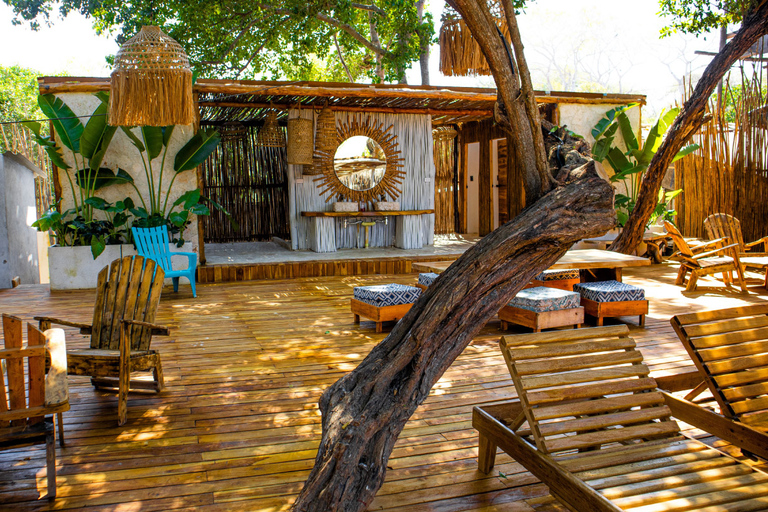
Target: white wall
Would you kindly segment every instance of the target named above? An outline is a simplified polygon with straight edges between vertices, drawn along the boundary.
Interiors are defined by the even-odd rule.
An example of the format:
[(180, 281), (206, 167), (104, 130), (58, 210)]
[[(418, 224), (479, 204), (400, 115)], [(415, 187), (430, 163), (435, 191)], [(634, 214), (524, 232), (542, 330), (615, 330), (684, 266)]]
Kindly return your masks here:
[[(101, 165), (116, 171), (119, 167), (132, 176), (138, 189), (145, 200), (149, 201), (148, 182), (139, 152), (122, 130), (118, 128)], [(169, 146), (168, 154), (162, 174), (161, 198), (164, 203), (173, 174), (173, 158), (177, 152), (194, 134), (193, 125), (175, 127)], [(58, 95), (73, 111), (77, 115), (89, 116), (100, 104), (100, 100), (90, 93), (64, 93)], [(130, 196), (137, 205), (141, 205), (136, 192), (130, 184), (121, 184), (106, 187), (96, 191), (95, 195), (113, 203)], [(190, 190), (198, 188), (196, 170), (190, 170), (180, 174), (175, 180), (168, 202), (168, 208), (180, 196)], [(184, 250), (198, 252), (199, 247), (197, 221), (194, 217), (192, 222), (184, 233), (185, 243)], [(58, 171), (63, 198), (61, 206), (63, 211), (73, 207), (71, 186), (62, 169)], [(57, 140), (57, 144), (62, 150), (65, 160), (72, 168), (69, 172), (73, 185), (77, 188), (74, 178), (75, 169), (72, 153)], [(155, 183), (159, 183), (162, 154), (152, 162)], [(89, 118), (80, 118), (84, 126)], [(102, 219), (102, 212), (97, 212), (96, 217)], [(134, 128), (134, 134), (140, 131)]]

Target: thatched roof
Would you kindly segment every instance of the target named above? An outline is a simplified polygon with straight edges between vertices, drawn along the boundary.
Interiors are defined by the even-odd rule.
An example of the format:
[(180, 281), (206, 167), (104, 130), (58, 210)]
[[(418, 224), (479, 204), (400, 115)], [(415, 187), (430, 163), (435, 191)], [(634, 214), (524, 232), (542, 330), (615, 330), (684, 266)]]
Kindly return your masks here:
[[(327, 104), (331, 109), (340, 111), (415, 114), (430, 114), (435, 126), (482, 120), (492, 118), (497, 97), (495, 88), (483, 88), (420, 86), (401, 84), (373, 84), (310, 82), (278, 82), (235, 80), (198, 80), (193, 89), (198, 96), (198, 104), (202, 123), (216, 125), (235, 122), (246, 124), (261, 124), (269, 111), (277, 108), (279, 123), (286, 123), (288, 108), (296, 107), (320, 109)], [(645, 103), (645, 95), (557, 92), (538, 92), (536, 94), (538, 103), (625, 104), (631, 102)], [(109, 78), (63, 77), (43, 77), (38, 79), (40, 93), (93, 92), (109, 90)]]

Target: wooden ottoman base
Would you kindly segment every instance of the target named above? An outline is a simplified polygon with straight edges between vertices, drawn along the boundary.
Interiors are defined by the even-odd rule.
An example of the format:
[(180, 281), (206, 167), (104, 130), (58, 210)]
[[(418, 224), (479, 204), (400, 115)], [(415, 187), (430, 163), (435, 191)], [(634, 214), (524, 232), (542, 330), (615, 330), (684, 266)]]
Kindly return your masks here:
[(416, 287), (417, 287), (423, 291), (425, 291), (427, 290), (427, 286), (424, 285), (419, 283), (417, 283), (413, 285)]
[(585, 310), (586, 314), (597, 318), (597, 326), (603, 326), (603, 318), (607, 317), (630, 316), (639, 315), (639, 326), (644, 326), (645, 316), (648, 312), (649, 308), (649, 300), (633, 301), (603, 302), (598, 302), (582, 297), (581, 303)]
[(355, 299), (351, 299), (351, 310), (354, 315), (354, 321), (356, 324), (360, 323), (360, 316), (376, 322), (376, 333), (382, 332), (382, 322), (395, 320), (399, 320), (409, 311), (413, 304), (411, 303), (398, 305), (378, 307)]
[(584, 315), (585, 311), (584, 307), (566, 309), (542, 312), (537, 312), (507, 305), (502, 308), (498, 314), (501, 324), (502, 330), (508, 330), (508, 323), (512, 323), (532, 328), (534, 332), (539, 332), (543, 329), (567, 326), (572, 325), (577, 329), (584, 321)]
[(580, 278), (573, 279), (562, 279), (545, 281), (537, 280), (535, 279), (531, 281), (530, 285), (525, 287), (536, 287), (541, 286), (559, 289), (567, 291), (573, 291), (574, 285), (580, 283)]

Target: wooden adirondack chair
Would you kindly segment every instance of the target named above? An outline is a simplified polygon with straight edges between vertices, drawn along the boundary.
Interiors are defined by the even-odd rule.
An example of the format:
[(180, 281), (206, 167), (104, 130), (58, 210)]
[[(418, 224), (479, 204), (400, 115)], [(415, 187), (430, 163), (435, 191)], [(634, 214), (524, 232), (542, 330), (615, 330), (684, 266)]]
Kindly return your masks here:
[[(190, 281), (193, 297), (196, 297), (195, 273), (197, 266), (197, 254), (192, 252), (178, 252), (170, 251), (170, 244), (166, 226), (150, 228), (132, 228), (132, 231), (138, 254), (146, 258), (156, 261), (165, 272), (165, 276), (172, 279), (175, 292), (178, 292), (179, 278), (184, 276)], [(188, 258), (187, 269), (173, 270), (172, 256), (184, 256)]]
[(684, 285), (686, 273), (691, 272), (686, 289), (688, 291), (694, 291), (699, 277), (718, 273), (722, 273), (725, 284), (730, 288), (732, 279), (731, 272), (735, 270), (737, 274), (739, 285), (744, 293), (748, 293), (736, 248), (738, 247), (738, 243), (729, 243), (729, 239), (719, 239), (711, 241), (693, 248), (689, 247), (682, 235), (672, 223), (665, 221), (665, 226), (678, 251), (676, 256), (680, 261), (680, 267), (676, 281), (676, 285)]
[(730, 441), (744, 449), (768, 460), (768, 373), (768, 303), (726, 309), (677, 315), (671, 319), (671, 324), (698, 370), (699, 384), (686, 396), (685, 400), (693, 400), (708, 388), (722, 415), (716, 414), (691, 403), (689, 409), (699, 418), (699, 422), (687, 421)]
[[(168, 328), (154, 324), (164, 279), (164, 271), (152, 261), (139, 256), (129, 257), (116, 260), (101, 270), (98, 276), (96, 301), (92, 323), (87, 324), (46, 317), (34, 317), (39, 321), (41, 329), (47, 329), (53, 324), (75, 327), (80, 329), (81, 334), (91, 335), (90, 349), (68, 351), (68, 372), (73, 375), (87, 375), (92, 377), (91, 382), (95, 387), (118, 388), (118, 424), (123, 425), (127, 418), (127, 396), (129, 389), (150, 389), (160, 393), (164, 386), (160, 353), (150, 349), (152, 335), (169, 335)], [(131, 372), (153, 370), (153, 381), (130, 381)]]
[(472, 424), (479, 432), (479, 469), (487, 474), (493, 467), (498, 446), (549, 487), (552, 495), (573, 511), (664, 510), (687, 511), (742, 510), (764, 510), (768, 505), (768, 474), (736, 460), (700, 442), (682, 435), (667, 406), (668, 395), (658, 390), (626, 325), (509, 336), (502, 338), (500, 345), (519, 398), (513, 401), (474, 407)]
[[(69, 410), (67, 379), (67, 364), (64, 331), (60, 329), (52, 329), (43, 333), (31, 325), (27, 325), (27, 347), (22, 345), (22, 321), (18, 318), (3, 314), (2, 318), (4, 338), (4, 346), (0, 353), (0, 403), (0, 450), (39, 444), (46, 444), (48, 498), (55, 498), (56, 492), (55, 451), (53, 414), (58, 414), (60, 420), (62, 412)], [(50, 358), (50, 368), (46, 375), (46, 353)], [(59, 421), (60, 434), (59, 441), (63, 447), (63, 432)], [(25, 365), (27, 372), (25, 379)]]
[(703, 223), (710, 239), (728, 238), (732, 242), (738, 244), (738, 257), (743, 271), (746, 267), (758, 268), (765, 271), (765, 285), (768, 289), (768, 253), (764, 252), (750, 251), (752, 247), (763, 246), (763, 250), (765, 250), (768, 237), (764, 237), (756, 241), (748, 243), (744, 242), (739, 220), (730, 215), (722, 213), (719, 213), (708, 216)]

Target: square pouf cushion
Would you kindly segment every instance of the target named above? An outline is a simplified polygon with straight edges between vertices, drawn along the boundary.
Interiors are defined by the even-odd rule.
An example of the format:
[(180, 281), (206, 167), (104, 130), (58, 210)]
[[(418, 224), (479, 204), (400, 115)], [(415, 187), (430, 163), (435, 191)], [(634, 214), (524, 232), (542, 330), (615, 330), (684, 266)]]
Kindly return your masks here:
[(418, 298), (421, 292), (419, 288), (411, 286), (395, 284), (355, 287), (353, 293), (354, 299), (378, 307), (382, 307), (414, 303)]
[(645, 298), (643, 288), (616, 281), (603, 281), (601, 282), (582, 283), (574, 286), (574, 290), (581, 294), (581, 303), (588, 315), (596, 317), (598, 326), (603, 325), (603, 318), (608, 317), (631, 316), (639, 316), (639, 326), (644, 326), (645, 315), (648, 313), (649, 303)]
[(597, 302), (613, 302), (636, 301), (641, 301), (645, 299), (643, 288), (616, 281), (600, 281), (602, 282), (581, 283), (574, 286), (574, 291), (579, 293), (582, 297)]
[(418, 283), (426, 287), (430, 286), (439, 275), (435, 273), (420, 273), (418, 279)]
[(576, 308), (580, 306), (580, 297), (578, 293), (547, 287), (537, 287), (521, 290), (507, 305), (536, 312), (542, 312)]
[(580, 279), (580, 274), (578, 269), (555, 269), (553, 270), (546, 270), (537, 275), (534, 279), (538, 281), (541, 281), (545, 282), (550, 281)]
[(580, 306), (580, 297), (578, 293), (550, 287), (536, 287), (522, 290), (509, 303), (500, 310), (498, 315), (501, 322), (502, 329), (506, 330), (510, 323), (521, 325), (531, 328), (536, 332), (540, 332), (542, 329), (569, 326), (578, 327), (584, 320), (584, 308)]

